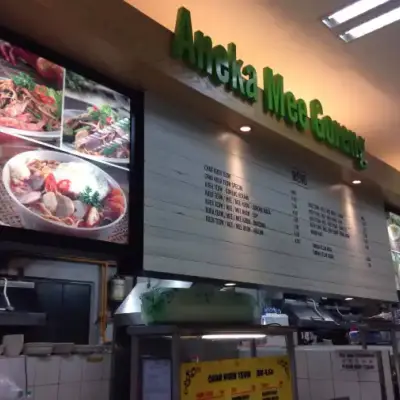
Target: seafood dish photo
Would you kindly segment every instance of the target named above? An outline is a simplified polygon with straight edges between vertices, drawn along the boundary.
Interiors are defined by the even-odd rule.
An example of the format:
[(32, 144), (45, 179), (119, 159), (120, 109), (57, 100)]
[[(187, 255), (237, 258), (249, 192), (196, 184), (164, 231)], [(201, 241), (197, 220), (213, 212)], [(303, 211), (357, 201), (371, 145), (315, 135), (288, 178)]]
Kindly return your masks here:
[(11, 128), (22, 131), (43, 133), (44, 135), (48, 132), (60, 132), (62, 109), (62, 92), (36, 83), (32, 77), (25, 73), (21, 72), (13, 75), (10, 79), (0, 78), (0, 127)]
[(100, 107), (93, 106), (89, 107), (85, 111), (73, 110), (67, 110), (64, 112), (63, 135), (63, 144), (68, 144), (76, 151), (88, 155), (102, 158), (115, 160), (114, 162), (122, 161), (129, 162), (130, 150), (130, 117), (120, 117), (109, 105), (105, 104)]
[(27, 66), (39, 77), (43, 80), (53, 83), (58, 90), (63, 89), (64, 73), (64, 69), (60, 66), (27, 50), (0, 40), (0, 56), (11, 66), (17, 68), (21, 65)]
[[(18, 207), (22, 208), (22, 218), (28, 228), (53, 231), (55, 226), (61, 227), (61, 232), (78, 236), (97, 237), (100, 233), (109, 234), (109, 229), (123, 218), (126, 212), (126, 197), (117, 182), (102, 170), (91, 163), (68, 154), (47, 150), (37, 150), (19, 154), (8, 161), (3, 170), (3, 182), (8, 192)], [(94, 236), (90, 231), (98, 231)]]

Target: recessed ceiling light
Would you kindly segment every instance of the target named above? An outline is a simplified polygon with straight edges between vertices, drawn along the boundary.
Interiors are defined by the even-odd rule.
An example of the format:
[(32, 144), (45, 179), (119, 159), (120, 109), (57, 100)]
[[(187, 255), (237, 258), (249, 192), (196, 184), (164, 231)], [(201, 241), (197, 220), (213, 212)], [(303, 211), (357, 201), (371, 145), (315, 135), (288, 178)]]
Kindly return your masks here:
[(241, 132), (249, 132), (251, 131), (251, 127), (249, 126), (241, 126), (240, 129)]
[(344, 299), (346, 300), (344, 301), (350, 301), (354, 299), (352, 297), (348, 297)]
[(373, 32), (400, 20), (400, 6), (384, 14), (372, 19), (349, 30), (339, 36), (343, 41), (348, 42), (354, 40)]
[(386, 3), (391, 0), (360, 0), (343, 8), (327, 17), (321, 21), (330, 28), (332, 28), (363, 14), (381, 5)]
[(361, 180), (353, 180), (352, 183), (354, 185), (358, 185), (362, 183)]
[(261, 339), (266, 337), (266, 335), (264, 334), (210, 334), (208, 335), (204, 335), (203, 334), (202, 339), (216, 340), (237, 340), (243, 339), (241, 340), (250, 339)]
[(236, 285), (236, 283), (230, 282), (226, 283), (225, 282), (224, 286), (229, 287), (237, 286)]

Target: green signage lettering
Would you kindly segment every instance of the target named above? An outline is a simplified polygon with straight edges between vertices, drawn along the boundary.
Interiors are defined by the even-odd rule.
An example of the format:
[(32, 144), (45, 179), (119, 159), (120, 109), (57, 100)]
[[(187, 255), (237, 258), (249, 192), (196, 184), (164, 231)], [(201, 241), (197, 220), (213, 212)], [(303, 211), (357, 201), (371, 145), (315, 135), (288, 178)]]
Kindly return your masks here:
[(213, 54), (212, 53), (213, 47), (211, 38), (207, 36), (204, 36), (203, 32), (197, 31), (194, 35), (194, 47), (196, 63), (196, 67), (200, 72), (211, 75), (212, 73)]
[[(193, 32), (190, 10), (182, 7), (178, 10), (171, 51), (174, 58), (184, 61), (201, 75), (205, 75), (216, 85), (223, 85), (227, 91), (231, 91), (234, 95), (251, 104), (257, 101), (259, 92), (256, 69), (251, 64), (244, 64), (243, 60), (237, 58), (237, 51), (235, 43), (229, 43), (227, 47), (220, 45), (213, 45), (212, 39), (200, 31)], [(310, 131), (315, 139), (351, 158), (355, 161), (355, 166), (359, 169), (364, 169), (368, 166), (365, 157), (365, 139), (351, 131), (328, 115), (324, 115), (323, 107), (320, 101), (316, 99), (312, 100), (308, 106), (304, 100), (296, 97), (294, 93), (284, 90), (284, 78), (266, 66), (263, 70), (263, 86), (262, 103), (264, 112), (270, 114), (294, 127), (300, 132)]]
[(246, 65), (243, 69), (243, 75), (248, 77), (247, 81), (245, 82), (245, 86), (246, 98), (251, 102), (256, 102), (257, 100), (258, 92), (257, 77), (257, 73), (255, 68), (251, 65)]
[(311, 131), (314, 135), (314, 136), (317, 140), (322, 141), (325, 139), (325, 134), (322, 123), (318, 117), (323, 114), (323, 110), (322, 105), (319, 100), (315, 99), (310, 102), (310, 125)]
[(298, 115), (297, 102), (295, 97), (293, 93), (291, 92), (286, 92), (284, 96), (285, 107), (285, 111), (286, 117), (289, 123), (294, 124), (298, 123)]
[(298, 120), (296, 125), (298, 130), (302, 132), (308, 129), (308, 115), (306, 102), (302, 99), (298, 99), (297, 102)]
[(212, 75), (214, 79), (217, 84), (225, 84), (229, 82), (230, 76), (227, 50), (223, 46), (219, 45), (212, 48), (213, 60), (213, 75)]
[(186, 60), (191, 64), (195, 64), (195, 53), (193, 43), (193, 34), (190, 11), (189, 11), (182, 6), (178, 11), (175, 29), (175, 33), (172, 45), (172, 54), (174, 58)]
[(263, 74), (264, 76), (264, 102), (263, 104), (265, 112), (269, 112), (276, 115), (279, 119), (285, 116), (284, 98), (283, 83), (283, 78), (280, 74), (274, 75), (272, 69), (268, 67), (266, 67)]

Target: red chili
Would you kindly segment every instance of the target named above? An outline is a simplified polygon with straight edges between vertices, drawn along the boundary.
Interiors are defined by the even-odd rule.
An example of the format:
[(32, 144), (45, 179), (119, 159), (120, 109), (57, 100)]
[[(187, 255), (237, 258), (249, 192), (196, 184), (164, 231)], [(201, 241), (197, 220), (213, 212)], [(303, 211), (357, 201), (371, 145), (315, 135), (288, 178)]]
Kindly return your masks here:
[(49, 174), (46, 178), (45, 181), (45, 188), (46, 192), (53, 192), (57, 191), (57, 184), (55, 178), (53, 174)]
[(40, 95), (40, 100), (41, 98), (42, 103), (52, 105), (56, 102), (55, 101), (53, 97), (45, 95)]
[(111, 117), (107, 117), (106, 120), (107, 124), (112, 124), (113, 122), (113, 118)]
[(71, 181), (67, 179), (64, 179), (59, 182), (57, 186), (59, 191), (64, 193), (69, 191), (71, 183)]

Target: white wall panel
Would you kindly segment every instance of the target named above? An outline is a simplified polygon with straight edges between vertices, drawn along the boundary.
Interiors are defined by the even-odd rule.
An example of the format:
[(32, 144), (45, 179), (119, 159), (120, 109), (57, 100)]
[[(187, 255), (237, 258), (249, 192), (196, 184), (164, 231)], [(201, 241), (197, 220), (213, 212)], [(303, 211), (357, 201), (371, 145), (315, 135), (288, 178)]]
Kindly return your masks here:
[[(394, 276), (391, 260), (382, 198), (377, 190), (367, 193), (344, 185), (324, 165), (308, 159), (302, 153), (296, 154), (270, 147), (250, 136), (242, 136), (229, 132), (149, 95), (146, 100), (145, 133), (145, 219), (144, 268), (147, 270), (253, 283), (342, 295), (348, 295), (386, 300), (396, 300)], [(301, 171), (307, 182), (296, 181), (293, 176), (293, 170)]]

